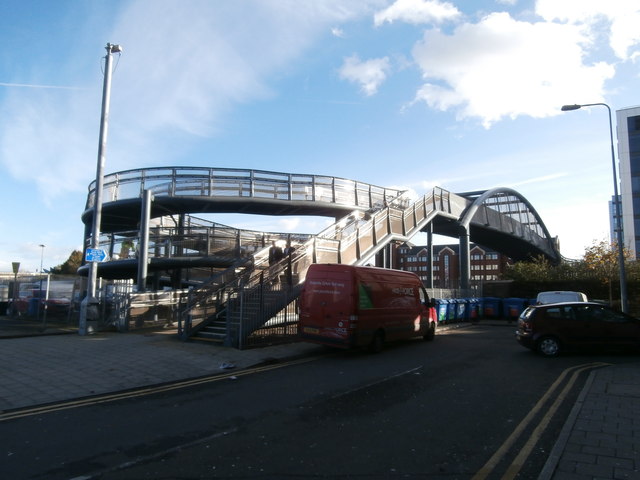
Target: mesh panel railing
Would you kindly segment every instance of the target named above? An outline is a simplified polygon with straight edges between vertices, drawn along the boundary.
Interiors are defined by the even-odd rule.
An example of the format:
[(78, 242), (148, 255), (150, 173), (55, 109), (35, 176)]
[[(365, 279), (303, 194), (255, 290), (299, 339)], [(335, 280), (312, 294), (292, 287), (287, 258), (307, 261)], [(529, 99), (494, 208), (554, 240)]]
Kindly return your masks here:
[[(374, 208), (396, 198), (403, 193), (399, 190), (386, 188), (337, 177), (303, 174), (294, 174), (256, 170), (197, 167), (160, 167), (156, 168), (129, 170), (105, 175), (103, 181), (103, 202), (109, 202), (134, 198), (141, 198), (145, 190), (149, 190), (157, 196), (247, 197), (294, 201), (325, 202), (364, 208)], [(90, 183), (86, 206), (86, 210), (94, 206), (96, 182)]]

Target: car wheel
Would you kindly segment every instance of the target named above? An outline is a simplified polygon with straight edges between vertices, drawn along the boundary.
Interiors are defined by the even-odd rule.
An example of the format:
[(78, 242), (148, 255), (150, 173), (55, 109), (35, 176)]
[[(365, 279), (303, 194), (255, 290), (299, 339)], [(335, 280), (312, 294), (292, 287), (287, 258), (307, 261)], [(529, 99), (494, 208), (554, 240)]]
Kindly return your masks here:
[(424, 336), (424, 340), (428, 341), (432, 341), (434, 339), (435, 335), (436, 327), (435, 323), (431, 323), (427, 332)]
[(377, 330), (374, 335), (369, 346), (369, 351), (372, 353), (378, 353), (382, 351), (384, 340), (384, 332), (381, 330)]
[(560, 342), (557, 338), (549, 336), (550, 337), (544, 337), (539, 340), (536, 347), (537, 352), (542, 355), (548, 357), (555, 357), (559, 355), (561, 348)]

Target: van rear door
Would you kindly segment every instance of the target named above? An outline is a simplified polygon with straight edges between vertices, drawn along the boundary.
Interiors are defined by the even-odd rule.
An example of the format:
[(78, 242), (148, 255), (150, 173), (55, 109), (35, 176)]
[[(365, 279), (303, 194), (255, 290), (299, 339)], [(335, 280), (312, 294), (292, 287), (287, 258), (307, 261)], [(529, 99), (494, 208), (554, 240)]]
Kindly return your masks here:
[(326, 340), (326, 343), (336, 344), (349, 343), (349, 318), (353, 314), (354, 298), (354, 286), (352, 269), (348, 267), (342, 268), (338, 265), (312, 265), (306, 277), (304, 291), (301, 299), (300, 314), (301, 334), (303, 338), (321, 340)]

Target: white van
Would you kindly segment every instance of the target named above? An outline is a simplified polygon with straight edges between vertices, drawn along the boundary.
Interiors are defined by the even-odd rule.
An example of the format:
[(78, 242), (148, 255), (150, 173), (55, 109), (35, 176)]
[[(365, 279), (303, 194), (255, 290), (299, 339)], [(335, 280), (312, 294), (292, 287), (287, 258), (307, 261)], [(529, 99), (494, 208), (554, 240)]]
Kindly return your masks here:
[(545, 292), (541, 292), (537, 295), (536, 304), (540, 305), (543, 304), (547, 304), (565, 302), (588, 302), (587, 296), (583, 292), (568, 291), (547, 291)]

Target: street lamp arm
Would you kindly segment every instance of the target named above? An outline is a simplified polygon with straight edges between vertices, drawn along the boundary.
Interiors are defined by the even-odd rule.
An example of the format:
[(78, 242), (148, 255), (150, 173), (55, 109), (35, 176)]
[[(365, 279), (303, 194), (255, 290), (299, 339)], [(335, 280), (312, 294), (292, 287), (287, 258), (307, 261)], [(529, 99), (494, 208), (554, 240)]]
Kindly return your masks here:
[(571, 111), (590, 106), (603, 106), (607, 108), (609, 121), (610, 144), (613, 178), (615, 215), (617, 218), (617, 229), (614, 222), (614, 229), (617, 235), (620, 286), (621, 304), (621, 311), (627, 312), (627, 289), (625, 267), (624, 248), (621, 202), (618, 193), (618, 178), (617, 174), (613, 131), (612, 114), (611, 109), (607, 103), (592, 103), (590, 104), (575, 104), (563, 105), (561, 111)]
[(561, 107), (561, 111), (570, 111), (577, 110), (583, 107), (594, 106), (602, 106), (606, 107), (609, 111), (610, 116), (611, 114), (611, 110), (608, 104), (602, 103), (592, 103), (590, 104), (570, 104), (564, 105)]

